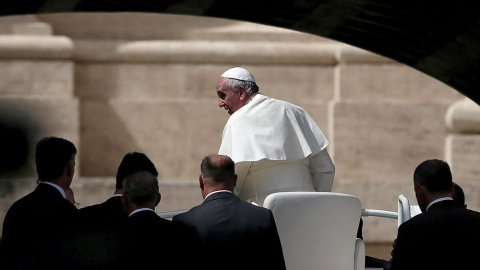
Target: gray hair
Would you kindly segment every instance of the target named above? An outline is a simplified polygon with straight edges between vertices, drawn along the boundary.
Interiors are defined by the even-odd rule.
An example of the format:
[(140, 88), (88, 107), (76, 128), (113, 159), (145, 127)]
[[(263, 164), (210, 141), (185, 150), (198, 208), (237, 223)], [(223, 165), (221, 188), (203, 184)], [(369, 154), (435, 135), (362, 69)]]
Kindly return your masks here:
[(226, 86), (234, 90), (234, 91), (238, 91), (238, 87), (241, 85), (243, 85), (246, 90), (247, 93), (251, 95), (252, 94), (258, 92), (259, 88), (257, 84), (254, 82), (245, 81), (229, 78), (224, 78), (226, 79), (225, 82)]
[(158, 178), (149, 172), (145, 171), (142, 171), (126, 176), (123, 182), (123, 189), (132, 204), (138, 206), (151, 202), (155, 202), (158, 198), (159, 188), (158, 182)]

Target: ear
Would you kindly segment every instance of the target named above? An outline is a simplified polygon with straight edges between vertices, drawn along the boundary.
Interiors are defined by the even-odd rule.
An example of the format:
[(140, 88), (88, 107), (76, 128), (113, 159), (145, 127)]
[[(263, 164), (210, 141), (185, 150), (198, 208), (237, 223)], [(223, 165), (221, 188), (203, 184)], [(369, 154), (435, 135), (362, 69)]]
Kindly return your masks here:
[(414, 182), (414, 191), (416, 191), (416, 192), (423, 188), (423, 187), (420, 183), (416, 182), (415, 184)]
[(248, 98), (249, 98), (245, 88), (243, 85), (241, 85), (238, 87), (240, 98), (240, 100), (245, 102)]
[(236, 186), (238, 176), (236, 173), (234, 176), (233, 186)]
[(199, 178), (199, 185), (201, 190), (203, 191), (205, 187), (204, 188), (204, 183), (202, 175), (200, 173)]
[(159, 192), (158, 195), (155, 205), (156, 206), (157, 206), (161, 200), (161, 195)]
[(66, 175), (69, 177), (73, 177), (75, 170), (75, 163), (69, 163), (66, 168)]

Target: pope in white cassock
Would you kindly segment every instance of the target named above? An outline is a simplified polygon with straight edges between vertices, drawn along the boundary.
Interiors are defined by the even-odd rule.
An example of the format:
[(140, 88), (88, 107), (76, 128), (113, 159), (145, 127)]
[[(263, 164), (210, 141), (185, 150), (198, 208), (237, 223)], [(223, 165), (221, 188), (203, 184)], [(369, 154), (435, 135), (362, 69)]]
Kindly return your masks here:
[(307, 112), (302, 108), (290, 103), (268, 97), (258, 93), (259, 89), (252, 74), (243, 67), (234, 67), (224, 72), (218, 81), (216, 87), (219, 103), (219, 107), (223, 107), (231, 115), (224, 128), (219, 154), (230, 156), (235, 163), (238, 178), (236, 192), (240, 199), (263, 206), (263, 202), (267, 195), (277, 192), (294, 191), (311, 191), (326, 192), (331, 191), (335, 172), (335, 167), (326, 149), (329, 143), (322, 131)]

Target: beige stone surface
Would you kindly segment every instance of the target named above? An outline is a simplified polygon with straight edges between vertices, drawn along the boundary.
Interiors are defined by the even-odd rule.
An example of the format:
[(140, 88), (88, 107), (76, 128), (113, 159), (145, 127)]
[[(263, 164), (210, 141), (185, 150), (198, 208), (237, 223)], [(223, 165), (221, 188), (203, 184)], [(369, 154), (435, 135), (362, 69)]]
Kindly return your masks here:
[(73, 87), (74, 83), (73, 70), (73, 63), (69, 61), (51, 61), (29, 60), (0, 60), (0, 73), (3, 75), (0, 81), (0, 96), (30, 97), (41, 96), (46, 97), (67, 98), (73, 96)]
[(479, 182), (480, 168), (478, 165), (480, 162), (480, 158), (479, 154), (480, 150), (480, 134), (452, 134), (448, 136), (446, 144), (447, 148), (450, 152), (449, 162), (451, 166), (452, 172), (454, 175), (454, 181), (458, 181), (460, 185), (463, 183), (472, 183)]
[(228, 115), (223, 111), (210, 103), (190, 101), (180, 102), (140, 101), (112, 101), (107, 102), (97, 101), (83, 101), (81, 105), (82, 125), (81, 129), (82, 161), (82, 175), (89, 176), (109, 176), (114, 175), (122, 158), (127, 152), (136, 151), (143, 152), (152, 159), (158, 170), (160, 178), (179, 178), (196, 179), (201, 159), (204, 155), (217, 152), (220, 144), (221, 134)]
[(333, 64), (337, 62), (336, 53), (339, 47), (335, 44), (329, 43), (289, 42), (279, 43), (264, 41), (247, 42), (239, 41), (189, 41), (163, 40), (141, 41), (106, 41), (76, 40), (75, 45), (74, 59), (78, 61), (127, 62), (153, 62), (176, 63), (230, 63), (240, 64), (244, 63), (259, 64), (294, 64), (298, 65), (321, 64)]
[[(50, 98), (12, 98), (0, 97), (0, 121), (5, 124), (16, 127), (24, 132), (29, 149), (27, 158), (27, 162), (22, 169), (15, 173), (16, 176), (36, 176), (34, 161), (34, 151), (36, 143), (42, 138), (46, 136), (55, 136), (64, 138), (71, 141), (79, 148), (80, 137), (79, 128), (79, 121), (78, 100), (71, 98), (60, 99)], [(2, 155), (6, 155), (5, 149), (3, 149)], [(15, 151), (15, 149), (8, 149), (8, 151)]]
[(26, 36), (20, 35), (0, 35), (0, 59), (46, 59), (55, 60), (53, 59), (62, 60), (71, 59), (73, 52), (73, 44), (70, 38), (58, 36), (42, 36), (30, 35)]
[(94, 98), (103, 99), (135, 99), (158, 100), (178, 100), (180, 103), (185, 101), (189, 102), (199, 99), (212, 104), (208, 106), (218, 105), (215, 86), (218, 79), (223, 72), (232, 66), (222, 65), (209, 65), (167, 64), (159, 63), (155, 64), (135, 63), (120, 63), (115, 65), (103, 63), (78, 63), (75, 67), (75, 78), (77, 78), (75, 87), (76, 95), (82, 98), (90, 99)]
[[(104, 63), (78, 63), (75, 68), (75, 78), (77, 78), (75, 87), (76, 95), (82, 98), (106, 98), (125, 99), (129, 98), (162, 99), (202, 99), (216, 104), (217, 100), (215, 86), (218, 79), (223, 72), (234, 65), (210, 65), (168, 64), (121, 63), (115, 65)], [(315, 102), (332, 100), (334, 95), (334, 68), (330, 66), (271, 66), (245, 65), (254, 75), (260, 87), (260, 93), (291, 102)]]
[(449, 107), (445, 116), (445, 122), (450, 132), (455, 133), (461, 133), (480, 134), (480, 106), (471, 100), (467, 98), (463, 98), (455, 102)]
[(326, 65), (316, 65), (312, 66), (302, 65), (270, 65), (266, 66), (252, 65), (244, 65), (254, 76), (256, 81), (260, 88), (260, 93), (275, 98), (287, 101), (292, 103), (319, 102), (327, 102), (334, 99), (335, 75), (335, 70), (334, 66)]
[(396, 61), (386, 57), (353, 46), (345, 44), (342, 44), (340, 47), (338, 59), (339, 59), (339, 62), (352, 64), (353, 63), (363, 63), (361, 64), (370, 63), (372, 64), (377, 63), (396, 63)]
[(342, 101), (373, 102), (403, 102), (426, 103), (444, 103), (449, 104), (462, 97), (460, 94), (448, 86), (413, 69), (404, 65), (396, 64), (364, 64), (358, 64), (340, 65), (340, 97)]
[(52, 35), (52, 28), (50, 24), (41, 22), (26, 22), (22, 23), (16, 23), (11, 26), (12, 32), (11, 34), (16, 35), (37, 36), (48, 36)]
[(440, 104), (425, 104), (421, 105), (404, 103), (383, 103), (379, 104), (369, 103), (351, 103), (341, 102), (334, 105), (334, 129), (336, 178), (342, 180), (361, 181), (365, 183), (374, 182), (374, 183), (385, 182), (391, 183), (409, 181), (412, 177), (411, 173), (417, 165), (425, 159), (434, 158), (444, 159), (445, 155), (444, 146), (447, 132), (443, 122), (443, 116), (448, 106)]
[(13, 32), (13, 26), (17, 24), (32, 23), (38, 22), (37, 21), (37, 19), (35, 15), (13, 15), (11, 16), (2, 16), (0, 20), (0, 35), (11, 35)]

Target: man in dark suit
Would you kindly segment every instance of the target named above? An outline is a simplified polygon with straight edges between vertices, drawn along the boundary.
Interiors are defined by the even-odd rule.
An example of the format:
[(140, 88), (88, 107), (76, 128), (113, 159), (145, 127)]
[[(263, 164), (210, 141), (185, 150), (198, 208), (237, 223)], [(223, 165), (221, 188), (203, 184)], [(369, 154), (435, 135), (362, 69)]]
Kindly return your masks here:
[(125, 210), (128, 215), (127, 227), (122, 265), (122, 269), (148, 269), (152, 268), (165, 269), (195, 269), (199, 261), (197, 254), (201, 253), (200, 242), (194, 230), (180, 224), (174, 224), (172, 221), (164, 219), (158, 216), (154, 209), (160, 201), (161, 197), (157, 178), (149, 172), (142, 171), (126, 177), (123, 186), (124, 191), (123, 196)]
[(72, 257), (67, 269), (114, 269), (122, 264), (122, 252), (121, 248), (124, 237), (125, 229), (128, 217), (124, 210), (122, 199), (123, 189), (122, 185), (125, 177), (139, 171), (145, 171), (149, 172), (156, 177), (159, 174), (151, 160), (144, 153), (134, 152), (130, 152), (124, 156), (118, 168), (116, 176), (116, 183), (114, 193), (109, 199), (102, 203), (86, 207), (79, 210), (78, 219), (71, 234), (67, 253)]
[(70, 188), (75, 170), (75, 158), (77, 150), (73, 143), (65, 139), (54, 137), (45, 137), (37, 143), (35, 156), (38, 179), (38, 185), (34, 191), (14, 203), (8, 210), (4, 220), (2, 237), (0, 244), (0, 269), (58, 269), (61, 258), (57, 252), (61, 250), (66, 233), (66, 229), (73, 224), (73, 219), (77, 212), (76, 208), (66, 197), (65, 191)]
[(425, 161), (418, 166), (414, 173), (414, 189), (418, 204), (422, 212), (400, 225), (395, 245), (392, 254), (392, 262), (391, 269), (423, 269), (473, 269), (478, 250), (477, 246), (480, 241), (480, 213), (458, 206), (452, 199), (454, 188), (450, 167), (446, 162), (434, 159)]
[(195, 227), (204, 246), (207, 256), (214, 256), (214, 260), (209, 260), (208, 265), (209, 269), (286, 269), (281, 244), (272, 212), (268, 209), (262, 208), (240, 200), (233, 193), (237, 177), (235, 173), (234, 163), (228, 156), (218, 155), (209, 155), (202, 160), (199, 181), (202, 195), (205, 199), (202, 204), (193, 208), (187, 212), (173, 217), (173, 221)]

